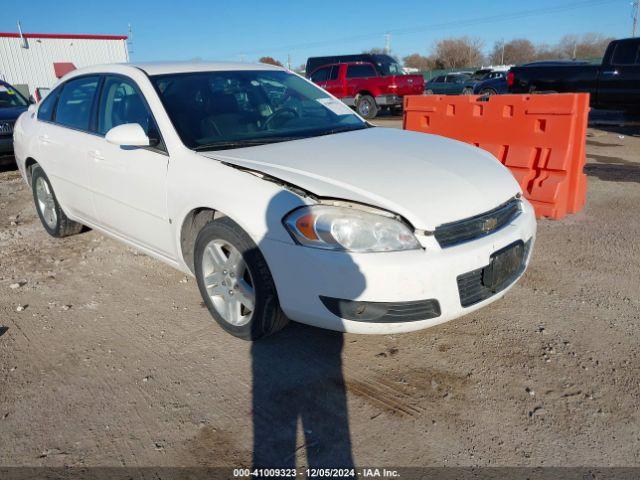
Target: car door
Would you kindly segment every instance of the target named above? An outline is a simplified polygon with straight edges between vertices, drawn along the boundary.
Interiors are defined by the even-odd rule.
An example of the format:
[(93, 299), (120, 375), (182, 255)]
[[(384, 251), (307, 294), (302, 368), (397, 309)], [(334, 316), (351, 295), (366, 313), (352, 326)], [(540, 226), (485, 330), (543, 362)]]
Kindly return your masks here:
[(624, 108), (631, 106), (637, 107), (640, 103), (640, 40), (636, 38), (617, 41), (611, 56), (610, 65), (603, 65), (600, 72), (598, 85), (597, 102), (598, 106)]
[(76, 219), (94, 221), (95, 213), (89, 179), (89, 167), (86, 156), (87, 148), (94, 136), (90, 131), (90, 119), (95, 106), (100, 78), (96, 75), (89, 75), (70, 79), (45, 98), (38, 111), (38, 136), (37, 159), (45, 171), (60, 203), (67, 214)]
[(444, 76), (439, 76), (432, 80), (428, 82), (427, 82), (425, 90), (430, 90), (434, 93), (438, 94), (445, 93), (445, 89)]
[(469, 78), (465, 76), (461, 75), (447, 75), (445, 78), (445, 82), (446, 86), (445, 88), (446, 92), (444, 93), (453, 95), (461, 93), (465, 83)]
[(340, 75), (341, 65), (336, 64), (336, 65), (331, 66), (325, 84), (323, 88), (333, 95), (339, 98), (343, 97), (345, 95), (344, 82)]
[[(106, 75), (98, 102), (94, 142), (86, 152), (90, 169), (90, 181), (99, 225), (120, 236), (166, 257), (175, 258), (175, 243), (172, 237), (167, 209), (167, 172), (169, 158), (151, 111), (139, 88), (132, 79), (118, 75)], [(106, 141), (104, 136), (113, 127), (131, 123), (139, 123), (154, 145), (149, 147), (130, 147), (114, 145)]]

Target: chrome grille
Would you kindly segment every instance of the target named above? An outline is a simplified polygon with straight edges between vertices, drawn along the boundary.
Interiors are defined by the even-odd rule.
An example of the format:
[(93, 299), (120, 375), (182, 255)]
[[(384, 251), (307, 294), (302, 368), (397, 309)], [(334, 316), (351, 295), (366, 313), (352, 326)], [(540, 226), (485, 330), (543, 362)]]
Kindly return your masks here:
[(438, 226), (435, 230), (435, 237), (441, 247), (445, 248), (486, 236), (491, 234), (497, 231), (509, 223), (521, 213), (521, 203), (519, 198), (515, 197), (491, 211), (479, 215), (462, 220)]
[(13, 122), (5, 121), (0, 121), (0, 135), (5, 136), (12, 135), (13, 133)]

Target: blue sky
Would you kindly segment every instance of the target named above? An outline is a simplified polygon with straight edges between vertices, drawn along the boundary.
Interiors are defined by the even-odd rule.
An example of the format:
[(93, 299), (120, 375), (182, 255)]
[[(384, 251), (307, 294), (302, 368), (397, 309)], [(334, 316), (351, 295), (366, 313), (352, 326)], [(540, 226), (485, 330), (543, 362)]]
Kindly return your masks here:
[(126, 34), (129, 22), (133, 28), (133, 60), (188, 60), (196, 58), (211, 60), (239, 60), (254, 61), (262, 55), (270, 55), (285, 62), (289, 53), (293, 67), (305, 63), (307, 56), (358, 52), (373, 47), (384, 47), (384, 32), (391, 32), (392, 53), (400, 57), (416, 52), (427, 54), (435, 41), (448, 36), (467, 35), (482, 38), (487, 51), (497, 40), (524, 37), (536, 42), (555, 43), (565, 34), (597, 32), (616, 37), (629, 37), (631, 28), (631, 0), (537, 0), (533, 2), (504, 1), (406, 0), (399, 1), (357, 0), (288, 1), (274, 0), (188, 0), (180, 2), (165, 0), (112, 0), (97, 2), (58, 0), (54, 3), (37, 0), (24, 8), (5, 9), (0, 21), (0, 31), (15, 31), (15, 21), (21, 20), (24, 32)]

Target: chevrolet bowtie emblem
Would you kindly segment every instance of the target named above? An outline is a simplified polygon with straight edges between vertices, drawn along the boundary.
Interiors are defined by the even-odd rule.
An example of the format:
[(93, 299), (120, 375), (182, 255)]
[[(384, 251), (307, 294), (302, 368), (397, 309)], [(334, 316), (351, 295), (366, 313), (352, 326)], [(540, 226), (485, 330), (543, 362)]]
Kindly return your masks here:
[(489, 232), (495, 229), (497, 225), (497, 219), (495, 218), (489, 218), (483, 221), (482, 230), (485, 232)]

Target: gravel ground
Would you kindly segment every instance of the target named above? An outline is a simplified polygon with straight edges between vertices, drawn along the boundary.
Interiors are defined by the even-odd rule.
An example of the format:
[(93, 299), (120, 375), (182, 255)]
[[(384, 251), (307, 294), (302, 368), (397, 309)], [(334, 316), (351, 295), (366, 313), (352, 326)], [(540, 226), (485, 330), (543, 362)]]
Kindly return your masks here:
[[(589, 130), (588, 157), (589, 192), (586, 210), (561, 221), (540, 221), (538, 241), (529, 271), (505, 298), (480, 311), (444, 325), (412, 334), (380, 336), (341, 335), (295, 324), (273, 338), (252, 345), (223, 333), (210, 319), (192, 279), (93, 231), (58, 241), (46, 235), (35, 214), (30, 193), (14, 170), (0, 174), (0, 466), (153, 466), (202, 465), (250, 466), (254, 451), (259, 458), (281, 458), (283, 463), (394, 466), (634, 466), (640, 464), (640, 303), (637, 295), (640, 289), (640, 130), (605, 124)], [(273, 450), (273, 439), (289, 442), (281, 450)], [(379, 123), (398, 127), (398, 119), (382, 119)]]

